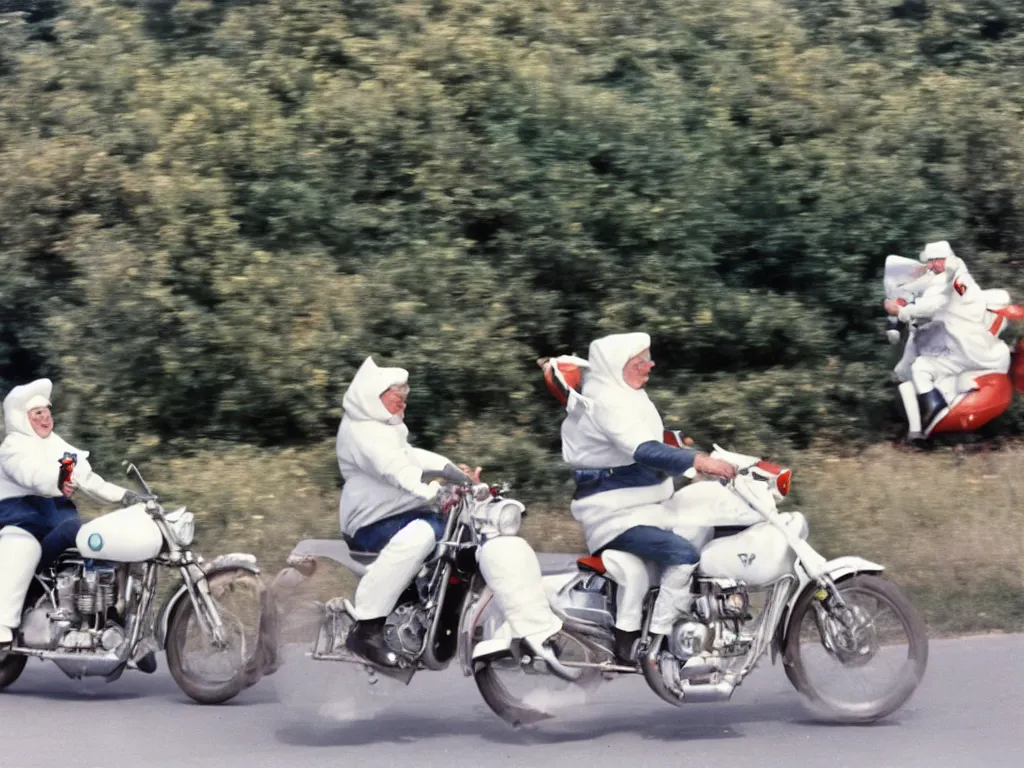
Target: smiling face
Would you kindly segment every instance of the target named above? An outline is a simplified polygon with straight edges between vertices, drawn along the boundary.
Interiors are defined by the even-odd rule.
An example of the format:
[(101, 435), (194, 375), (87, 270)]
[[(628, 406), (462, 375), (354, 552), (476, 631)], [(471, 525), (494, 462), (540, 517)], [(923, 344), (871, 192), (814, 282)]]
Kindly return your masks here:
[(627, 385), (635, 389), (641, 389), (648, 381), (650, 372), (655, 364), (651, 358), (650, 349), (648, 348), (628, 360), (623, 369), (623, 379)]
[(39, 437), (44, 438), (48, 437), (51, 433), (53, 429), (53, 421), (50, 407), (42, 406), (30, 409), (28, 415), (29, 422), (33, 430)]
[(406, 404), (409, 391), (408, 384), (390, 387), (380, 395), (380, 400), (390, 414), (402, 416), (406, 408)]

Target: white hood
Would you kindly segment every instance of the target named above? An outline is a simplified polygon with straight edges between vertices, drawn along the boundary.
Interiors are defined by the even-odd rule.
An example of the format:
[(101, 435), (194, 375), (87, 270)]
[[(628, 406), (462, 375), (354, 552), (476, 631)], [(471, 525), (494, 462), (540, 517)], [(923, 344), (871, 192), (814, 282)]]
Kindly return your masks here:
[(966, 265), (956, 256), (948, 241), (943, 240), (927, 243), (919, 255), (919, 261), (927, 263), (928, 261), (941, 259), (945, 260), (944, 272), (948, 274), (953, 274)]
[(123, 496), (126, 489), (106, 481), (93, 471), (88, 460), (89, 453), (68, 443), (54, 431), (44, 439), (35, 433), (28, 419), (28, 412), (33, 408), (50, 405), (52, 382), (48, 379), (39, 379), (28, 384), (15, 387), (6, 396), (3, 403), (6, 437), (0, 445), (0, 500), (31, 495), (54, 497), (61, 495), (57, 485), (59, 461), (65, 453), (75, 454), (77, 462), (73, 477), (80, 488), (93, 498), (103, 502), (117, 503)]
[(651, 346), (651, 340), (648, 334), (639, 332), (610, 335), (593, 341), (589, 347), (588, 356), (590, 367), (586, 383), (594, 382), (593, 386), (613, 386), (635, 391), (626, 382), (623, 375), (624, 367), (630, 359)]
[(6, 434), (18, 434), (42, 440), (32, 428), (28, 418), (28, 412), (34, 408), (51, 405), (52, 381), (45, 378), (27, 384), (14, 387), (4, 399), (3, 404)]
[(343, 398), (343, 409), (350, 418), (357, 421), (373, 420), (388, 424), (399, 424), (402, 420), (402, 415), (392, 415), (386, 408), (380, 399), (381, 394), (393, 386), (406, 384), (408, 380), (408, 371), (395, 367), (379, 367), (370, 355), (364, 361), (354, 376)]
[(52, 381), (44, 378), (13, 388), (4, 399), (3, 403), (6, 437), (3, 443), (7, 446), (17, 446), (19, 450), (31, 450), (56, 461), (66, 452), (78, 453), (80, 459), (89, 456), (88, 452), (81, 451), (65, 441), (53, 431), (45, 439), (36, 434), (28, 419), (28, 412), (34, 408), (51, 405)]
[(588, 351), (589, 370), (583, 385), (584, 395), (578, 399), (586, 407), (574, 409), (572, 401), (566, 406), (569, 416), (562, 425), (563, 459), (575, 468), (606, 468), (633, 464), (633, 452), (642, 443), (651, 440), (662, 441), (663, 424), (657, 409), (644, 390), (631, 388), (623, 378), (623, 367), (628, 360), (650, 346), (650, 337), (646, 332), (609, 335), (593, 342)]

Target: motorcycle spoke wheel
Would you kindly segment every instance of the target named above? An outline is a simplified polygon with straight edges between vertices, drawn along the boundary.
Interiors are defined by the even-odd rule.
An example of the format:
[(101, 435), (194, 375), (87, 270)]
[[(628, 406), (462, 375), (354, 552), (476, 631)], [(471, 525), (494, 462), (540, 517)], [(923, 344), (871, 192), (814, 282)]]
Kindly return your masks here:
[(218, 646), (213, 635), (206, 630), (191, 601), (186, 596), (175, 613), (167, 638), (167, 656), (172, 675), (189, 696), (203, 703), (219, 703), (228, 699), (256, 681), (262, 660), (259, 650), (260, 586), (256, 577), (246, 572), (217, 574), (209, 580), (211, 597), (220, 617), (223, 644)]
[[(585, 704), (587, 695), (584, 685), (600, 675), (595, 671), (592, 676), (589, 671), (576, 683), (565, 681), (548, 672), (535, 671), (522, 665), (515, 658), (506, 657), (484, 662), (477, 662), (474, 677), (481, 695), (493, 712), (514, 727), (532, 725), (556, 715), (558, 711)], [(483, 631), (477, 642), (493, 639), (505, 619), (493, 600), (485, 609), (477, 625)], [(592, 653), (575, 638), (563, 632), (558, 638), (563, 649), (559, 657), (564, 661), (592, 662)]]
[(868, 722), (886, 716), (903, 704), (918, 686), (926, 665), (928, 648), (926, 628), (916, 609), (894, 584), (876, 576), (860, 575), (839, 583), (838, 588), (849, 613), (827, 611), (810, 591), (801, 597), (794, 609), (788, 629), (785, 653), (786, 672), (798, 691), (805, 695), (812, 710), (823, 718), (847, 722)]

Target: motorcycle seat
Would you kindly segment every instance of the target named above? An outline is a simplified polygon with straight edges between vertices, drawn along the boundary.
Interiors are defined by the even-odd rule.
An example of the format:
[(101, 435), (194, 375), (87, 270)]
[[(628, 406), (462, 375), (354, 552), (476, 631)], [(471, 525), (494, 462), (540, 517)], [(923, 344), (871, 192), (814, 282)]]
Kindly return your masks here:
[(585, 556), (577, 559), (576, 563), (579, 570), (591, 572), (601, 575), (605, 574), (605, 567), (601, 555), (595, 556)]

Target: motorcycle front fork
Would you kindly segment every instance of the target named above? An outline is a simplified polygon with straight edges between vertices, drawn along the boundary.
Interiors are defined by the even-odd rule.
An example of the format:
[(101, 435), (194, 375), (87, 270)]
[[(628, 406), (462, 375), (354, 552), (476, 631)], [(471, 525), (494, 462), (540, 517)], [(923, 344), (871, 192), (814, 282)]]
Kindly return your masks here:
[[(219, 612), (211, 593), (208, 580), (205, 574), (195, 564), (189, 564), (181, 568), (182, 576), (187, 588), (187, 592), (192, 603), (197, 617), (206, 636), (211, 639), (213, 646), (219, 650), (223, 650), (228, 645), (224, 637), (223, 624)], [(192, 568), (199, 572), (196, 576), (192, 572)]]

